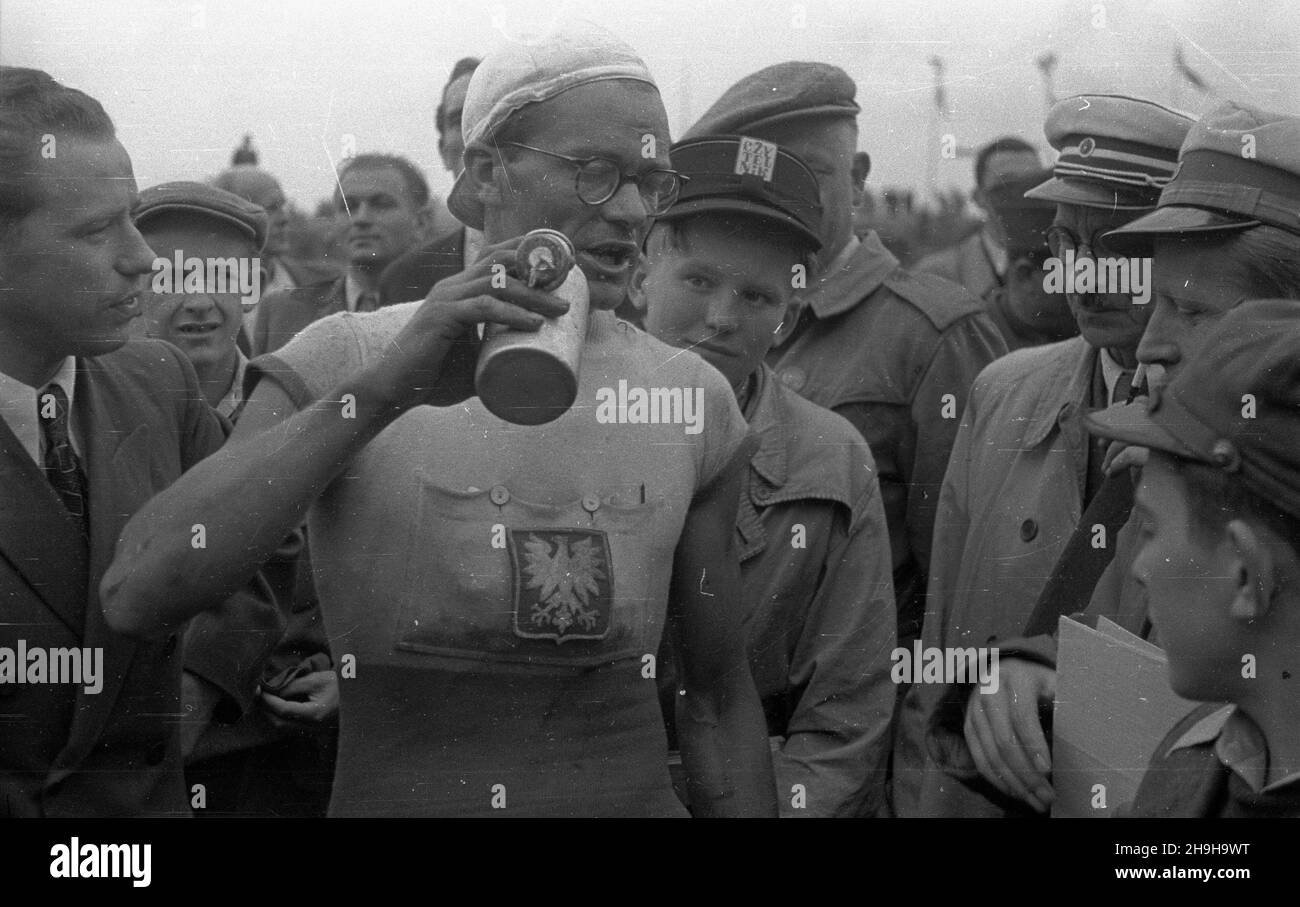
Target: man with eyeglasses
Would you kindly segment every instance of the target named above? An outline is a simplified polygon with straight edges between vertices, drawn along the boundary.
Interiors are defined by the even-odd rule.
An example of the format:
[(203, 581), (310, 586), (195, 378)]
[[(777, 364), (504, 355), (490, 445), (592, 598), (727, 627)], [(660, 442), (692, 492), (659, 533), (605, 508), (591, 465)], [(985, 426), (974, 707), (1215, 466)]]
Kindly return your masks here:
[[(1116, 255), (1153, 255), (1153, 309), (1136, 353), (1153, 389), (1168, 384), (1205, 350), (1208, 335), (1223, 315), (1252, 297), (1300, 300), (1300, 160), (1300, 119), (1227, 100), (1190, 128), (1179, 152), (1177, 170), (1160, 194), (1158, 207), (1100, 238)], [(1107, 478), (1050, 575), (1022, 635), (1002, 641), (1002, 688), (996, 696), (979, 697), (957, 690), (936, 713), (931, 730), (948, 774), (1008, 809), (1043, 811), (1050, 800), (1051, 753), (1045, 742), (1050, 730), (1039, 710), (1054, 699), (1056, 683), (1056, 618), (1063, 613), (1087, 621), (1102, 615), (1154, 642), (1146, 591), (1134, 565), (1147, 529), (1141, 513), (1133, 510), (1133, 485), (1128, 467), (1144, 463), (1146, 450), (1130, 447), (1108, 457)], [(1084, 541), (1098, 522), (1109, 529), (1107, 547), (1098, 552)], [(1112, 497), (1125, 506), (1101, 508)]]
[[(988, 366), (977, 378), (953, 450), (939, 498), (928, 587), (930, 595), (922, 635), (923, 648), (991, 647), (1022, 632), (1047, 577), (1102, 481), (1105, 445), (1089, 442), (1081, 423), (1084, 412), (1127, 399), (1133, 386), (1137, 347), (1152, 309), (1127, 292), (1071, 293), (1065, 295), (1081, 336), (1047, 345), (1018, 350)], [(1155, 207), (1160, 190), (1175, 172), (1178, 150), (1193, 120), (1151, 102), (1120, 96), (1094, 95), (1062, 99), (1049, 111), (1044, 132), (1059, 156), (1050, 179), (1025, 194), (1057, 204), (1048, 239), (1054, 257), (1064, 262), (1113, 256), (1102, 235)], [(894, 806), (904, 815), (966, 815), (965, 788), (940, 772), (926, 752), (927, 724), (947, 686), (915, 683), (905, 700), (895, 747)], [(980, 702), (1007, 693), (1003, 683), (998, 691), (978, 696)]]
[[(668, 775), (666, 739), (657, 697), (655, 655), (665, 623), (672, 627), (684, 690), (679, 735), (696, 815), (776, 815), (775, 790), (762, 710), (747, 666), (735, 531), (739, 487), (753, 446), (730, 385), (713, 367), (618, 320), (611, 311), (624, 297), (648, 222), (673, 204), (681, 181), (669, 168), (667, 116), (651, 75), (634, 51), (606, 31), (582, 23), (535, 43), (507, 45), (486, 58), (472, 78), (465, 108), (466, 165), (448, 200), (458, 219), (485, 232), (485, 253), (473, 267), (436, 285), (426, 300), (324, 318), (279, 351), (250, 364), (252, 394), (229, 445), (132, 523), (105, 585), (110, 619), (125, 632), (148, 635), (215, 604), (218, 592), (257, 567), (306, 516), (320, 601), (340, 675), (340, 735), (331, 815), (682, 815)], [(591, 311), (575, 405), (552, 423), (527, 428), (498, 421), (471, 394), (480, 323), (532, 330), (568, 305), (506, 274), (522, 234), (543, 226), (568, 235), (589, 288)], [(600, 419), (602, 391), (622, 387), (667, 389), (699, 403), (692, 425), (642, 418)], [(206, 550), (190, 547), (190, 526), (206, 525)]]

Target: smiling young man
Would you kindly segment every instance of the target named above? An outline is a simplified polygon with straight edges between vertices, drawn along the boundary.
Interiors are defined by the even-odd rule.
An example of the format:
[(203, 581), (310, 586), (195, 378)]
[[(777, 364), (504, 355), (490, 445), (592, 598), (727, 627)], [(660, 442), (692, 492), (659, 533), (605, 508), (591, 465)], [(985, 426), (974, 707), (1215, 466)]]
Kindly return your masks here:
[(361, 154), (347, 160), (339, 169), (335, 194), (336, 213), (343, 226), (349, 264), (343, 274), (336, 279), (268, 296), (260, 305), (252, 336), (252, 348), (255, 356), (279, 349), (310, 323), (337, 312), (370, 311), (397, 300), (382, 298), (380, 280), (383, 269), (421, 240), (429, 224), (429, 189), (424, 177), (416, 166), (401, 156), (384, 154)]
[(182, 660), (246, 710), (252, 705), (262, 660), (279, 637), (284, 623), (255, 573), (221, 594), (218, 614), (203, 615), (201, 632), (224, 633), (226, 645), (210, 653), (202, 667), (188, 658), (177, 632), (148, 642), (117, 634), (105, 620), (98, 589), (124, 523), (145, 501), (222, 444), (223, 427), (204, 401), (192, 367), (173, 346), (153, 340), (128, 340), (155, 257), (130, 218), (137, 191), (130, 160), (100, 103), (36, 70), (0, 66), (0, 277), (0, 598), (6, 605), (0, 645), (9, 650), (83, 650), (83, 667), (99, 664), (98, 681), (12, 683), (12, 676), (0, 683), (9, 730), (0, 735), (0, 814), (14, 816), (187, 815), (191, 805), (182, 770)]
[[(144, 312), (143, 325), (146, 336), (168, 341), (183, 351), (194, 368), (206, 401), (219, 413), (229, 419), (243, 400), (242, 383), (247, 360), (237, 344), (247, 292), (240, 285), (241, 276), (260, 274), (259, 254), (267, 238), (268, 218), (262, 209), (231, 193), (192, 181), (159, 184), (142, 192), (133, 215), (137, 227), (157, 256), (155, 275), (142, 297)], [(160, 269), (175, 271), (176, 262), (198, 262), (203, 271), (200, 280), (190, 284), (177, 272), (164, 282)]]
[[(685, 690), (681, 743), (697, 814), (775, 815), (775, 791), (761, 708), (747, 669), (734, 530), (747, 427), (725, 380), (710, 366), (618, 321), (610, 311), (623, 299), (649, 219), (672, 205), (680, 180), (668, 167), (668, 121), (658, 90), (636, 52), (602, 29), (580, 24), (535, 43), (508, 45), (486, 58), (472, 78), (466, 103), (466, 165), (448, 201), (461, 221), (484, 230), (487, 247), (476, 265), (435, 285), (427, 300), (324, 319), (277, 353), (249, 366), (259, 378), (229, 447), (133, 521), (105, 590), (117, 626), (148, 635), (215, 604), (223, 589), (240, 582), (305, 517), (309, 526), (316, 585), (336, 661), (353, 667), (340, 681), (340, 738), (331, 815), (682, 815), (668, 775), (666, 741), (652, 667), (666, 620), (673, 617)], [(471, 396), (478, 325), (488, 321), (530, 331), (568, 305), (507, 275), (522, 233), (542, 227), (560, 230), (574, 243), (592, 303), (575, 405), (552, 423), (531, 427), (503, 423)], [(602, 423), (596, 401), (618, 384), (675, 388), (703, 399), (702, 432), (671, 421)], [(204, 521), (209, 547), (200, 554), (188, 542), (189, 525)]]
[[(750, 137), (696, 138), (673, 146), (672, 162), (689, 180), (674, 207), (656, 221), (632, 287), (632, 297), (645, 312), (647, 329), (661, 340), (697, 353), (727, 379), (759, 444), (746, 469), (735, 530), (740, 554), (750, 666), (767, 714), (782, 816), (887, 815), (885, 785), (895, 688), (890, 679), (890, 656), (895, 644), (893, 595), (888, 534), (871, 452), (847, 421), (785, 389), (764, 360), (779, 324), (792, 313), (796, 273), (814, 266), (821, 210), (816, 178), (800, 159), (773, 144)], [(680, 700), (674, 676), (660, 677), (666, 701)]]
[(1208, 332), (1201, 353), (1165, 387), (1154, 390), (1148, 407), (1115, 407), (1086, 419), (1090, 431), (1150, 451), (1135, 498), (1143, 530), (1130, 571), (1147, 598), (1151, 621), (1167, 656), (1170, 686), (1183, 698), (1209, 703), (1180, 720), (1158, 747), (1128, 814), (1138, 817), (1300, 817), (1300, 693), (1291, 678), (1300, 673), (1300, 301), (1260, 300), (1241, 303)]

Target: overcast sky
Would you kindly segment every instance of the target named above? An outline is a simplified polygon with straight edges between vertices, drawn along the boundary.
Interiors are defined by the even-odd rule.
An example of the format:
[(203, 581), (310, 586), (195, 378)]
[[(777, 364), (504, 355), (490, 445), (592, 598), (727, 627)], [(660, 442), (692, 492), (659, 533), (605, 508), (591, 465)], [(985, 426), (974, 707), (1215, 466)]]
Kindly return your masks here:
[[(484, 0), (475, 3), (452, 0), (100, 0), (0, 0), (0, 63), (38, 67), (98, 98), (114, 118), (142, 187), (165, 180), (207, 178), (224, 168), (244, 132), (252, 132), (263, 166), (279, 176), (289, 196), (308, 210), (329, 193), (344, 134), (354, 135), (357, 151), (397, 151), (420, 163), (439, 195), (451, 185), (436, 153), (435, 108), (452, 63), (557, 19), (586, 18), (606, 26), (638, 48), (659, 82), (676, 136), (735, 80), (763, 66), (789, 59), (816, 59), (840, 65), (857, 81), (862, 145), (874, 158), (870, 184), (921, 186), (931, 172), (942, 186), (967, 186), (971, 181), (969, 160), (938, 161), (932, 150), (945, 132), (970, 147), (1003, 133), (1017, 133), (1043, 147), (1044, 92), (1034, 60), (1047, 49), (1057, 55), (1056, 92), (1105, 91), (1141, 95), (1200, 115), (1224, 97), (1300, 114), (1300, 4), (1289, 0), (905, 0), (654, 0)], [(1213, 91), (1204, 95), (1173, 76), (1173, 48), (1177, 45)], [(944, 59), (951, 116), (941, 120), (935, 112), (931, 56)]]

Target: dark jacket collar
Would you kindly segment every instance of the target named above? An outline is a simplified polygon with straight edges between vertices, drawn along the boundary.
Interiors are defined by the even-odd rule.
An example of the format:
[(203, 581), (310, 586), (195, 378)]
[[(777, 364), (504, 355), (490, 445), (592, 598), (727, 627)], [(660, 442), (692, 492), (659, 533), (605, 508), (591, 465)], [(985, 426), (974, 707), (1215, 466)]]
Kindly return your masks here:
[(849, 310), (878, 289), (900, 266), (899, 260), (883, 245), (875, 231), (870, 231), (861, 237), (858, 246), (846, 263), (833, 272), (820, 276), (815, 289), (811, 289), (804, 297), (805, 302), (820, 320), (833, 317)]

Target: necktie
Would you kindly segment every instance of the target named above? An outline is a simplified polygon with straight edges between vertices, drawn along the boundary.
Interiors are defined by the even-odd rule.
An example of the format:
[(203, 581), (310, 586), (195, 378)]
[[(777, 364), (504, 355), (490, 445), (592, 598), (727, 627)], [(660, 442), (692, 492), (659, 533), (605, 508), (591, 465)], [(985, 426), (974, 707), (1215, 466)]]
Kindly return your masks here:
[[(1088, 607), (1097, 582), (1113, 558), (1116, 536), (1131, 515), (1134, 495), (1133, 482), (1126, 469), (1116, 474), (1095, 479), (1095, 492), (1090, 493), (1081, 519), (1067, 543), (1037, 601), (1023, 633), (1028, 636), (1055, 632), (1057, 619), (1061, 616), (1083, 611)], [(1124, 369), (1117, 382), (1112, 400), (1117, 403), (1126, 402), (1132, 386), (1134, 372)], [(1098, 472), (1108, 444), (1095, 442), (1090, 454)], [(1104, 526), (1108, 544), (1103, 548), (1093, 548), (1092, 541), (1096, 525)]]
[(1132, 387), (1132, 383), (1135, 373), (1133, 370), (1125, 369), (1121, 373), (1117, 381), (1111, 400), (1111, 404), (1122, 403), (1127, 403)]
[(368, 291), (362, 293), (358, 298), (356, 306), (356, 312), (369, 312), (373, 311), (379, 307), (379, 298), (378, 293), (372, 291)]
[(69, 432), (69, 403), (63, 388), (57, 384), (50, 384), (41, 392), (38, 402), (38, 411), (45, 442), (43, 466), (46, 477), (85, 535), (88, 528), (87, 489), (85, 476), (71, 443)]

